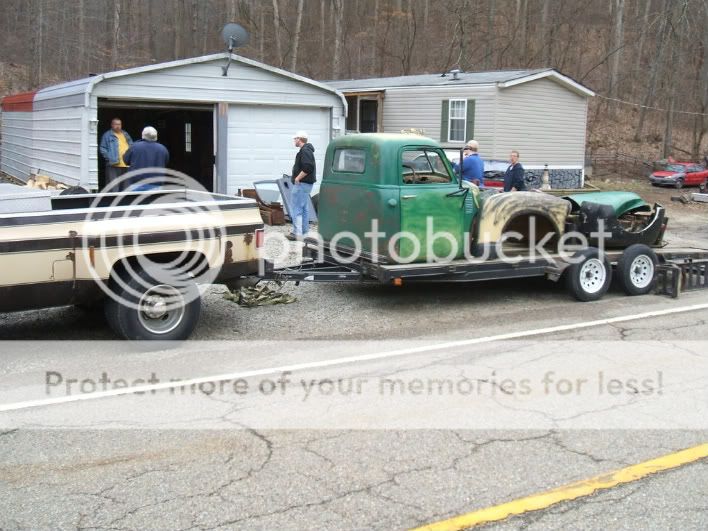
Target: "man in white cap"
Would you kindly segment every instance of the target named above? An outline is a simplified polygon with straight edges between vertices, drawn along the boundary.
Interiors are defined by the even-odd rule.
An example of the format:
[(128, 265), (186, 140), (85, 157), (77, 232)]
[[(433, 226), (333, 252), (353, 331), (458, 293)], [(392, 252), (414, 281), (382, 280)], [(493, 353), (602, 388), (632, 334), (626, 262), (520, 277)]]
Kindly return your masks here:
[(293, 138), (295, 147), (299, 148), (292, 171), (291, 214), (293, 225), (293, 231), (288, 235), (288, 239), (294, 240), (303, 238), (309, 231), (309, 212), (310, 194), (316, 179), (316, 165), (314, 153), (315, 149), (308, 141), (308, 134), (304, 131), (298, 131)]
[[(475, 140), (469, 140), (464, 148), (463, 155), (464, 158), (462, 166), (462, 179), (474, 183), (480, 187), (484, 187), (484, 162), (480, 157), (478, 152), (479, 148), (479, 143)], [(460, 173), (460, 163), (453, 163), (453, 168), (456, 174)]]

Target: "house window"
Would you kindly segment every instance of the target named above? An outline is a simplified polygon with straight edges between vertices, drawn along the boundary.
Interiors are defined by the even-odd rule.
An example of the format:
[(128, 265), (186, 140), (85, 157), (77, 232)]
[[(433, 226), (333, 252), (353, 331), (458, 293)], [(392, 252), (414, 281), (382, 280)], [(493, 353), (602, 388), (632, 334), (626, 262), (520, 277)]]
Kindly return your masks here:
[(465, 142), (466, 134), (467, 108), (467, 101), (463, 99), (451, 99), (449, 102), (449, 119), (448, 142)]
[(185, 152), (187, 153), (191, 153), (192, 151), (192, 124), (190, 123), (185, 123), (185, 128), (184, 126), (185, 134)]

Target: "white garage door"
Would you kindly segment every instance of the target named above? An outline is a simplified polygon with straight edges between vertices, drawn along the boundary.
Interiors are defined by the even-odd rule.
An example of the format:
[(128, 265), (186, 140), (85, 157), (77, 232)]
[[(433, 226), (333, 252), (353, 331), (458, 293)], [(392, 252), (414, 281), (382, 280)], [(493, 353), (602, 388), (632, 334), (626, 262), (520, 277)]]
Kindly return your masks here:
[(323, 163), (327, 145), (330, 139), (330, 108), (285, 107), (242, 105), (230, 105), (228, 120), (228, 178), (227, 193), (234, 194), (241, 188), (251, 187), (254, 181), (279, 178), (284, 174), (290, 175), (297, 150), (293, 144), (293, 133), (303, 129), (309, 133), (309, 141), (314, 145), (317, 164), (317, 179), (321, 180)]

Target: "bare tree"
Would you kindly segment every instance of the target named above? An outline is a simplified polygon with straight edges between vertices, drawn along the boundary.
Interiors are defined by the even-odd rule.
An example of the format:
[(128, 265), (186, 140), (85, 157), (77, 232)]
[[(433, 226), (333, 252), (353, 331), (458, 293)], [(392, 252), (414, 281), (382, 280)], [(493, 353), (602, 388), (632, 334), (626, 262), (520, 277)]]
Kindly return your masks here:
[(334, 49), (332, 68), (332, 78), (336, 79), (340, 76), (341, 70), (342, 40), (344, 12), (344, 4), (343, 0), (332, 0), (332, 9), (334, 13), (335, 36)]
[(654, 101), (657, 82), (659, 77), (659, 73), (663, 70), (664, 51), (671, 32), (671, 19), (672, 13), (670, 0), (664, 0), (661, 15), (660, 35), (656, 42), (655, 59), (652, 64), (646, 90), (640, 110), (640, 115), (638, 125), (634, 137), (635, 142), (639, 142), (641, 139), (646, 120), (648, 108)]
[(304, 6), (304, 0), (298, 0), (297, 10), (296, 21), (293, 39), (293, 46), (291, 62), (290, 69), (294, 72), (297, 68), (297, 64), (299, 45), (302, 21)]
[(275, 48), (276, 61), (278, 66), (282, 66), (283, 59), (282, 52), (282, 45), (280, 29), (281, 24), (279, 4), (279, 0), (272, 0), (273, 12), (274, 36), (275, 43), (276, 49)]
[(652, 4), (652, 0), (644, 0), (644, 11), (640, 23), (641, 24), (639, 41), (638, 42), (635, 63), (636, 64), (640, 65), (643, 59), (643, 55), (644, 47), (649, 26), (649, 17), (651, 10)]
[(624, 8), (625, 0), (614, 0), (615, 4), (612, 46), (612, 54), (610, 62), (609, 91), (610, 97), (616, 98), (618, 93), (619, 75), (624, 37)]
[[(487, 69), (491, 68), (494, 46), (494, 41), (493, 37), (494, 33), (495, 21), (496, 11), (495, 13), (496, 5), (495, 0), (488, 0), (487, 29), (486, 46), (484, 60), (484, 68)], [(426, 2), (426, 9), (427, 7), (427, 0)], [(424, 27), (428, 25), (425, 23)]]
[(528, 0), (516, 0), (516, 14), (515, 19), (518, 30), (518, 35), (515, 36), (518, 40), (518, 53), (521, 58), (527, 57), (527, 46), (528, 42), (527, 37), (528, 2)]
[(113, 4), (113, 29), (111, 47), (111, 67), (114, 71), (118, 65), (119, 49), (121, 34), (120, 24), (121, 18), (121, 0), (115, 0)]
[(551, 62), (551, 36), (549, 16), (550, 14), (550, 8), (551, 0), (543, 0), (541, 24), (542, 42), (542, 59), (544, 66), (550, 66)]

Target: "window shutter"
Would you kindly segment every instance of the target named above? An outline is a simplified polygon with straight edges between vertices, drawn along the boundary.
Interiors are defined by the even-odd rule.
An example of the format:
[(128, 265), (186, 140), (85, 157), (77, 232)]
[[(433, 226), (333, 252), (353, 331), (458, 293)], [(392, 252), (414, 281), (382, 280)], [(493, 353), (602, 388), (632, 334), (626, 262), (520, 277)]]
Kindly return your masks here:
[(442, 100), (441, 128), (440, 135), (440, 142), (448, 142), (448, 135), (449, 113), (449, 100), (445, 99), (447, 100)]
[(467, 102), (466, 132), (467, 136), (466, 140), (474, 139), (474, 132), (475, 110), (475, 99), (468, 99)]

